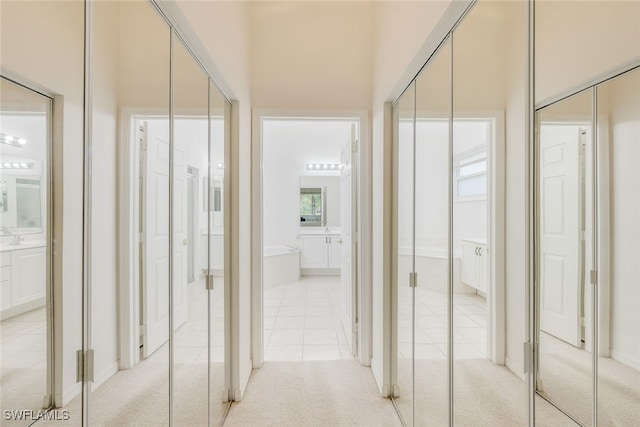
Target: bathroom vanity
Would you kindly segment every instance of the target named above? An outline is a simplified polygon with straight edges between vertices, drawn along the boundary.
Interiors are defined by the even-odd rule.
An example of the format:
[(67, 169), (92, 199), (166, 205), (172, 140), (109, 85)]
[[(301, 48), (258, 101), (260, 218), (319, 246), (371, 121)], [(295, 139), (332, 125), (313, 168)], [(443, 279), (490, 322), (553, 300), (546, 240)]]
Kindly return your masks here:
[(302, 274), (327, 275), (336, 275), (340, 274), (342, 247), (342, 240), (340, 230), (327, 230), (309, 231), (305, 230), (299, 234), (300, 242), (300, 265)]
[(46, 291), (46, 246), (44, 240), (35, 242), (22, 242), (18, 245), (4, 244), (0, 245), (0, 320), (4, 320), (45, 305)]

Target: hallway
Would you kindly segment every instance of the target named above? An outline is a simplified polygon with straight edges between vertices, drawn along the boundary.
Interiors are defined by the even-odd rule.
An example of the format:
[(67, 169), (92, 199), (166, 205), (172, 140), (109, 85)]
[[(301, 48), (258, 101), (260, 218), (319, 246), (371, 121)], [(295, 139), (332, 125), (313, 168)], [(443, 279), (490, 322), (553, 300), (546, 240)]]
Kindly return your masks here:
[(233, 403), (223, 426), (366, 426), (393, 427), (402, 425), (395, 411), (391, 400), (380, 396), (370, 369), (359, 365), (355, 360), (340, 361), (265, 362), (262, 368), (253, 371), (244, 399), (240, 402)]

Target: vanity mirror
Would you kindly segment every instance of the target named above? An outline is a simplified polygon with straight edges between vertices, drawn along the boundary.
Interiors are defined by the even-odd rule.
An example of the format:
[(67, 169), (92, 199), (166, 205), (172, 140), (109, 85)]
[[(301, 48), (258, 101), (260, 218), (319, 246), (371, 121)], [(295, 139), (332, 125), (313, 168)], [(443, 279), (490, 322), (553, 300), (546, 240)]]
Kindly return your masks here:
[(339, 218), (340, 212), (340, 176), (300, 176), (299, 210), (300, 226), (306, 227), (311, 226), (338, 227), (340, 224)]
[(0, 174), (0, 223), (3, 231), (13, 234), (42, 233), (42, 218), (43, 194), (41, 186), (41, 169), (40, 162), (35, 162), (29, 159), (11, 159), (3, 157), (2, 164), (31, 165), (31, 168), (15, 169), (1, 169)]
[(326, 203), (324, 203), (326, 188), (300, 188), (300, 226), (321, 226), (325, 225), (325, 215)]

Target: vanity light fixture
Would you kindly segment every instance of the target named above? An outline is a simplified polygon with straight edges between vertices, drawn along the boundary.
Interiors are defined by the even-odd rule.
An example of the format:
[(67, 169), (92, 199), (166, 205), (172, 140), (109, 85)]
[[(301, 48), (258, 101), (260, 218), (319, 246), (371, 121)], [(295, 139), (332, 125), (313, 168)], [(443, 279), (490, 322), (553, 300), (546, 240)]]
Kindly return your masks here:
[(27, 141), (23, 138), (18, 137), (2, 133), (1, 135), (0, 133), (0, 143), (1, 143), (12, 146), (19, 147), (26, 145)]
[(341, 164), (325, 164), (311, 163), (307, 163), (306, 167), (308, 171), (309, 170), (339, 170), (343, 169), (343, 165)]
[(0, 169), (34, 169), (35, 165), (33, 162), (19, 162), (21, 163), (15, 162), (2, 162), (4, 163), (0, 163)]

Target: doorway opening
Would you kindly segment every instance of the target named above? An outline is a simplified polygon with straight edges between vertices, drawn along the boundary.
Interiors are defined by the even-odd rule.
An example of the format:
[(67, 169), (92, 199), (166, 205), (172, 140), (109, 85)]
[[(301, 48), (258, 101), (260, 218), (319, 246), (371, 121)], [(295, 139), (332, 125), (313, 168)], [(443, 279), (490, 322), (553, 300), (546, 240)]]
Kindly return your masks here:
[[(0, 80), (0, 339), (0, 380), (2, 384), (0, 396), (3, 413), (28, 410), (37, 413), (52, 406), (54, 393), (60, 387), (60, 383), (54, 383), (54, 361), (60, 353), (59, 346), (54, 346), (53, 300), (55, 291), (53, 284), (54, 253), (52, 245), (53, 213), (52, 199), (54, 182), (52, 167), (53, 103), (55, 98), (2, 76)], [(55, 265), (60, 261), (56, 254)]]
[(259, 241), (255, 255), (259, 260), (254, 266), (259, 272), (254, 283), (254, 320), (253, 357), (255, 367), (260, 367), (263, 361), (358, 360), (369, 357), (368, 344), (363, 350), (361, 320), (371, 310), (362, 300), (361, 257), (359, 251), (360, 209), (361, 121), (361, 117), (300, 117), (264, 115), (260, 117), (260, 158), (260, 176), (259, 233), (254, 234), (254, 242)]

